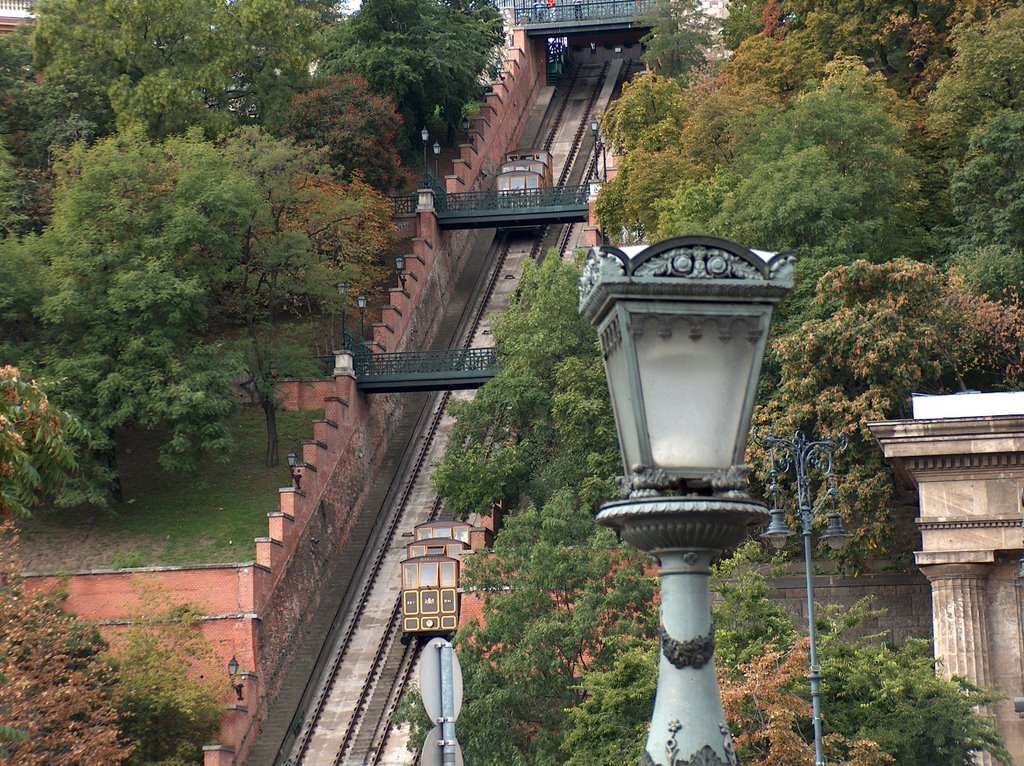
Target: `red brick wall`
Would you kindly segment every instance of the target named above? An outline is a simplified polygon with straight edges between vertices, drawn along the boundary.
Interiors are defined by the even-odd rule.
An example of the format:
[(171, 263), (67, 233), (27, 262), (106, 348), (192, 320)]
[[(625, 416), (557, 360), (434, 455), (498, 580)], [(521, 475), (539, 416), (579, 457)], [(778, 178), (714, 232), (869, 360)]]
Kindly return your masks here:
[(280, 398), (280, 409), (287, 411), (305, 411), (322, 409), (324, 397), (334, 394), (334, 381), (323, 379), (308, 380), (286, 379), (277, 382), (277, 391)]

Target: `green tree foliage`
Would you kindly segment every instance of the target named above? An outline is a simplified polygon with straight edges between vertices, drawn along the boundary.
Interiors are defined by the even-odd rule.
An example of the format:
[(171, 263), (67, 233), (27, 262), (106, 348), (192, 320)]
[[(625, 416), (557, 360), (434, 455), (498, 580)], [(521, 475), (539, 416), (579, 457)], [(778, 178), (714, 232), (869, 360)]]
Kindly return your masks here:
[(643, 555), (619, 546), (612, 532), (595, 526), (589, 508), (565, 489), (552, 496), (542, 508), (529, 507), (513, 515), (497, 539), (492, 555), (471, 558), (466, 564), (466, 583), (485, 600), (484, 622), (472, 624), (457, 636), (467, 698), (460, 719), (460, 740), (467, 760), (487, 766), (512, 763), (561, 764), (566, 758), (560, 750), (567, 727), (568, 711), (587, 696), (577, 683), (587, 672), (609, 670), (625, 642), (654, 635), (654, 616), (645, 608), (653, 596), (652, 580), (643, 576)]
[(684, 80), (706, 63), (706, 54), (712, 43), (719, 26), (718, 20), (703, 12), (700, 3), (693, 0), (655, 0), (651, 15), (645, 20), (651, 30), (642, 40), (646, 47), (643, 57), (644, 62), (657, 74)]
[(109, 124), (113, 117), (108, 113), (98, 114), (91, 111), (96, 100), (90, 92), (90, 85), (77, 75), (70, 76), (62, 82), (54, 78), (43, 78), (32, 63), (31, 36), (34, 25), (26, 24), (0, 38), (0, 135), (12, 156), (15, 185), (10, 188), (5, 182), (5, 193), (12, 187), (17, 207), (14, 220), (4, 219), (5, 228), (21, 233), (42, 231), (49, 223), (54, 183), (52, 165), (57, 154), (79, 140), (94, 140), (100, 124)]
[(736, 51), (745, 40), (759, 34), (764, 28), (763, 16), (767, 0), (730, 0), (727, 4), (727, 17), (723, 20), (721, 33), (722, 41), (728, 50)]
[[(794, 100), (792, 107), (767, 120), (760, 131), (751, 131), (739, 147), (737, 159), (709, 181), (681, 187), (664, 205), (658, 234), (666, 236), (704, 231), (775, 250), (798, 249), (802, 257), (797, 268), (800, 281), (791, 310), (798, 315), (818, 277), (829, 268), (861, 257), (880, 263), (896, 253), (922, 258), (933, 254), (936, 244), (918, 220), (923, 206), (917, 179), (921, 171), (917, 160), (902, 149), (906, 129), (894, 117), (893, 96), (879, 79), (869, 75), (856, 60), (844, 60), (830, 66), (830, 75), (818, 89)], [(711, 204), (694, 204), (702, 199), (711, 199)]]
[[(805, 322), (773, 340), (770, 352), (779, 375), (769, 398), (755, 410), (755, 424), (760, 430), (787, 435), (799, 429), (825, 437), (848, 436), (851, 446), (838, 457), (838, 508), (847, 518), (848, 526), (856, 541), (842, 553), (855, 566), (893, 552), (896, 508), (894, 483), (866, 423), (908, 416), (911, 392), (938, 393), (1021, 381), (1022, 315), (1017, 304), (1002, 304), (974, 295), (957, 280), (947, 278), (934, 267), (900, 258), (877, 266), (861, 260), (827, 273), (819, 283)], [(764, 470), (768, 462), (762, 448), (754, 446), (749, 459)], [(796, 507), (788, 499), (782, 507)]]
[(51, 160), (51, 146), (65, 148), (76, 141), (94, 138), (100, 125), (108, 125), (112, 120), (112, 114), (98, 105), (98, 92), (88, 78), (76, 72), (69, 72), (65, 78), (42, 78), (33, 61), (32, 41), (36, 25), (22, 25), (15, 32), (0, 38), (0, 91), (3, 95), (0, 105), (0, 134), (23, 168), (44, 169)]
[(675, 78), (659, 76), (655, 74), (633, 79), (623, 84), (621, 95), (610, 106), (602, 121), (601, 128), (612, 149), (622, 155), (640, 149), (656, 153), (676, 145), (688, 113), (685, 90)]
[(951, 39), (955, 55), (943, 77), (939, 80), (928, 101), (933, 128), (941, 133), (953, 157), (960, 155), (968, 143), (971, 132), (1002, 109), (1020, 110), (1024, 107), (1024, 74), (1020, 70), (1019, 62), (1024, 58), (1024, 7), (1008, 8), (986, 22), (963, 25), (956, 30)]
[(75, 456), (67, 440), (80, 428), (77, 421), (65, 412), (50, 405), (46, 395), (34, 381), (24, 380), (16, 367), (0, 366), (0, 517), (25, 516), (48, 493), (53, 491), (76, 466)]
[(842, 639), (843, 622), (827, 618), (822, 646), (823, 704), (827, 705), (829, 726), (852, 737), (873, 740), (885, 752), (891, 755), (895, 766), (917, 766), (921, 764), (968, 766), (974, 763), (973, 751), (988, 750), (1000, 763), (1011, 764), (1012, 759), (996, 730), (994, 719), (978, 707), (992, 703), (998, 695), (992, 691), (979, 689), (960, 677), (947, 680), (938, 675), (930, 641), (913, 639), (900, 646), (884, 643), (849, 643)]
[(650, 75), (624, 83), (621, 96), (613, 102), (602, 121), (602, 130), (613, 151), (625, 156), (618, 164), (616, 176), (604, 188), (597, 201), (596, 214), (607, 232), (640, 232), (654, 229), (657, 222), (654, 202), (668, 191), (696, 174), (696, 168), (677, 150), (688, 110), (684, 90), (675, 78)]
[(624, 649), (615, 659), (609, 670), (590, 672), (582, 680), (580, 686), (584, 694), (582, 702), (569, 710), (570, 727), (563, 746), (567, 754), (566, 766), (618, 766), (623, 763), (639, 763), (642, 759), (653, 703), (657, 677), (657, 643), (652, 641)]
[(357, 172), (372, 186), (385, 192), (393, 192), (404, 184), (407, 173), (402, 169), (398, 141), (402, 133), (402, 120), (391, 101), (371, 92), (366, 78), (352, 72), (325, 78), (315, 87), (296, 96), (288, 112), (285, 125), (288, 133), (301, 143), (324, 148), (326, 160), (342, 180), (351, 180)]
[[(992, 701), (992, 693), (978, 690), (960, 679), (947, 680), (938, 676), (928, 642), (912, 640), (899, 647), (875, 638), (854, 641), (846, 638), (847, 631), (871, 615), (868, 603), (861, 603), (841, 618), (831, 609), (818, 616), (819, 654), (823, 675), (822, 706), (826, 714), (826, 753), (830, 762), (850, 766), (920, 766), (969, 766), (973, 749), (988, 749), (1001, 763), (1011, 762), (991, 718), (974, 707)], [(726, 715), (733, 732), (741, 762), (755, 766), (804, 766), (814, 757), (808, 727), (807, 640), (793, 628), (792, 618), (778, 605), (768, 601), (765, 579), (751, 563), (758, 557), (750, 543), (718, 568), (712, 582), (718, 596), (713, 610), (716, 627), (716, 659)], [(572, 711), (571, 747), (583, 749), (569, 761), (570, 765), (612, 766), (622, 762), (621, 752), (638, 753), (647, 734), (645, 724), (653, 704), (656, 652), (637, 648), (621, 655), (610, 670), (589, 672), (582, 684), (588, 698)]]
[(735, 82), (736, 86), (759, 86), (767, 91), (777, 103), (788, 103), (794, 98), (814, 88), (826, 75), (826, 65), (830, 59), (829, 55), (812, 45), (806, 36), (796, 35), (787, 35), (780, 38), (762, 34), (747, 38), (723, 67), (723, 75)]
[(62, 161), (52, 227), (38, 242), (41, 257), (48, 267), (47, 286), (39, 311), (47, 330), (46, 369), (54, 381), (53, 396), (84, 419), (90, 430), (89, 446), (113, 469), (115, 431), (127, 425), (168, 427), (170, 437), (161, 449), (160, 461), (170, 469), (189, 469), (203, 452), (225, 449), (230, 439), (219, 421), (235, 407), (231, 382), (238, 368), (218, 344), (203, 340), (209, 320), (210, 284), (216, 281), (224, 263), (238, 251), (245, 213), (255, 204), (249, 183), (223, 160), (211, 146), (191, 137), (153, 145), (136, 132), (99, 142), (90, 148), (78, 144)]
[(418, 146), (418, 132), (436, 113), (452, 135), (461, 122), (463, 106), (477, 100), (481, 93), (480, 76), (495, 59), (497, 47), (503, 38), (501, 17), (494, 6), (485, 0), (367, 0), (352, 16), (339, 19), (326, 34), (326, 48), (319, 65), (325, 74), (359, 73), (367, 79), (374, 92), (387, 97), (397, 105), (404, 121), (406, 136)]
[(0, 238), (0, 357), (7, 359), (16, 359), (21, 357), (19, 350), (31, 341), (38, 341), (39, 327), (34, 314), (43, 293), (43, 266), (38, 256), (38, 246), (34, 238), (20, 240), (14, 237)]
[(540, 507), (558, 487), (581, 487), (588, 478), (586, 496), (595, 498), (607, 492), (607, 482), (618, 466), (617, 441), (594, 330), (580, 318), (576, 309), (577, 266), (549, 257), (538, 267), (527, 264), (520, 283), (520, 293), (494, 330), (503, 369), (472, 401), (452, 408), (457, 420), (446, 451), (433, 480), (436, 490), (445, 497), (450, 510), (460, 518), (470, 513), (489, 513), (494, 502), (512, 506), (527, 497)]
[(1024, 211), (1021, 200), (1024, 181), (1021, 176), (1024, 157), (1024, 111), (1003, 110), (998, 112), (972, 133), (969, 149), (962, 165), (953, 173), (950, 183), (950, 191), (955, 213), (962, 226), (962, 235), (966, 241), (976, 245), (996, 244), (1017, 248), (1024, 246)]
[(114, 649), (118, 672), (118, 682), (115, 695), (123, 736), (134, 744), (134, 749), (125, 766), (187, 766), (202, 762), (202, 746), (216, 739), (222, 715), (226, 684), (212, 680), (223, 676), (211, 673), (213, 657), (210, 646), (200, 632), (197, 622), (200, 614), (186, 605), (146, 619), (137, 619), (124, 636), (120, 636)]
[(283, 358), (289, 355), (287, 340), (280, 335), (281, 323), (304, 309), (311, 312), (323, 307), (333, 308), (338, 300), (335, 284), (348, 280), (356, 292), (370, 292), (379, 285), (384, 272), (380, 257), (394, 235), (388, 200), (358, 179), (347, 185), (338, 183), (323, 163), (322, 152), (309, 147), (300, 147), (286, 139), (276, 139), (256, 128), (244, 128), (232, 135), (224, 144), (224, 155), (239, 175), (247, 177), (255, 201), (251, 208), (237, 211), (246, 215), (230, 258), (223, 261), (225, 273), (221, 307), (223, 318), (243, 328), (246, 338), (245, 369), (266, 417), (268, 438), (266, 461), (268, 466), (277, 465), (275, 374)]
[(856, 5), (840, 5), (820, 0), (787, 0), (768, 3), (765, 13), (766, 27), (775, 36), (796, 35), (805, 36), (829, 58), (838, 53), (860, 57), (869, 62), (901, 93), (924, 97), (945, 70), (951, 55), (950, 35), (959, 25), (987, 18), (1002, 4), (999, 0), (981, 0), (977, 2), (962, 2), (955, 0), (934, 0), (893, 3), (877, 0)]
[(237, 123), (277, 123), (298, 88), (305, 84), (315, 52), (311, 47), (317, 14), (296, 0), (242, 0), (228, 4), (209, 0), (186, 4), (149, 0), (113, 7), (98, 0), (45, 0), (34, 7), (37, 18), (33, 40), (34, 63), (47, 79), (86, 100), (79, 113), (108, 133), (111, 115), (119, 128), (141, 124), (150, 137), (163, 138), (199, 126), (212, 135), (227, 134)]

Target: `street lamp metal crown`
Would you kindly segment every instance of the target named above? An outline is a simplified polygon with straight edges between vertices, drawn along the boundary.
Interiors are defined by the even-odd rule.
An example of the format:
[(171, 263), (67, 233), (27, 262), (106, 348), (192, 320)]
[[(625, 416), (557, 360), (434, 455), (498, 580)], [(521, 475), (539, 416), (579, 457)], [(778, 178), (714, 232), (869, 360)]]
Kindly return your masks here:
[(691, 236), (668, 240), (643, 249), (593, 248), (580, 279), (580, 313), (598, 328), (625, 465), (625, 489), (634, 497), (666, 490), (739, 490), (745, 487), (744, 453), (759, 372), (773, 309), (792, 287), (794, 254), (759, 253), (729, 241), (713, 237)]

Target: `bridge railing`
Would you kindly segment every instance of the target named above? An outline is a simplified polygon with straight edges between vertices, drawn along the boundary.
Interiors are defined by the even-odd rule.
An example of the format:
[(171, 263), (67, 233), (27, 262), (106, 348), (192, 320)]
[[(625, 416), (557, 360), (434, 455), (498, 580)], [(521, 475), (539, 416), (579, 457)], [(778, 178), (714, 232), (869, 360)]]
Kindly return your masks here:
[(412, 215), (416, 213), (418, 199), (418, 195), (400, 195), (398, 196), (390, 196), (394, 206), (394, 216)]
[(515, 22), (523, 26), (561, 24), (570, 24), (586, 21), (617, 19), (630, 19), (647, 16), (653, 12), (655, 0), (585, 0), (575, 3), (570, 0), (560, 0), (552, 7), (543, 2), (518, 2), (514, 4)]
[(33, 0), (0, 0), (0, 16), (9, 17), (29, 17), (32, 13)]
[(437, 373), (451, 373), (488, 370), (497, 365), (496, 348), (475, 348), (437, 351), (364, 354), (357, 355), (354, 359), (354, 367), (357, 378), (372, 376), (389, 376)]
[(482, 211), (501, 210), (522, 210), (558, 207), (571, 207), (586, 206), (589, 195), (589, 185), (579, 185), (532, 189), (501, 191), (496, 190), (458, 193), (438, 194), (435, 198), (435, 208), (439, 214), (477, 213)]

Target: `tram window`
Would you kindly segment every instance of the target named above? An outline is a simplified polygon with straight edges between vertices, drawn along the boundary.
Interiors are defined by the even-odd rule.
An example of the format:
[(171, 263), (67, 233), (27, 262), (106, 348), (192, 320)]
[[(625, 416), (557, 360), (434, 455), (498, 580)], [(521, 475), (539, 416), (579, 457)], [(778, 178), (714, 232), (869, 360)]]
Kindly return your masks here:
[(431, 545), (427, 546), (427, 553), (423, 555), (446, 555), (446, 546), (442, 545)]
[(469, 536), (470, 528), (467, 526), (461, 526), (453, 531), (452, 537), (469, 545)]
[(424, 562), (420, 564), (420, 576), (419, 583), (420, 587), (438, 587), (438, 567), (437, 563), (432, 563)]
[(427, 555), (427, 545), (410, 545), (408, 551), (408, 556), (412, 558), (420, 556)]
[(416, 588), (418, 584), (417, 567), (415, 563), (408, 563), (403, 565), (403, 588), (407, 589)]
[(420, 528), (415, 530), (416, 540), (429, 539), (432, 535), (431, 529), (427, 528)]
[(441, 587), (457, 587), (456, 566), (454, 562), (441, 562)]

